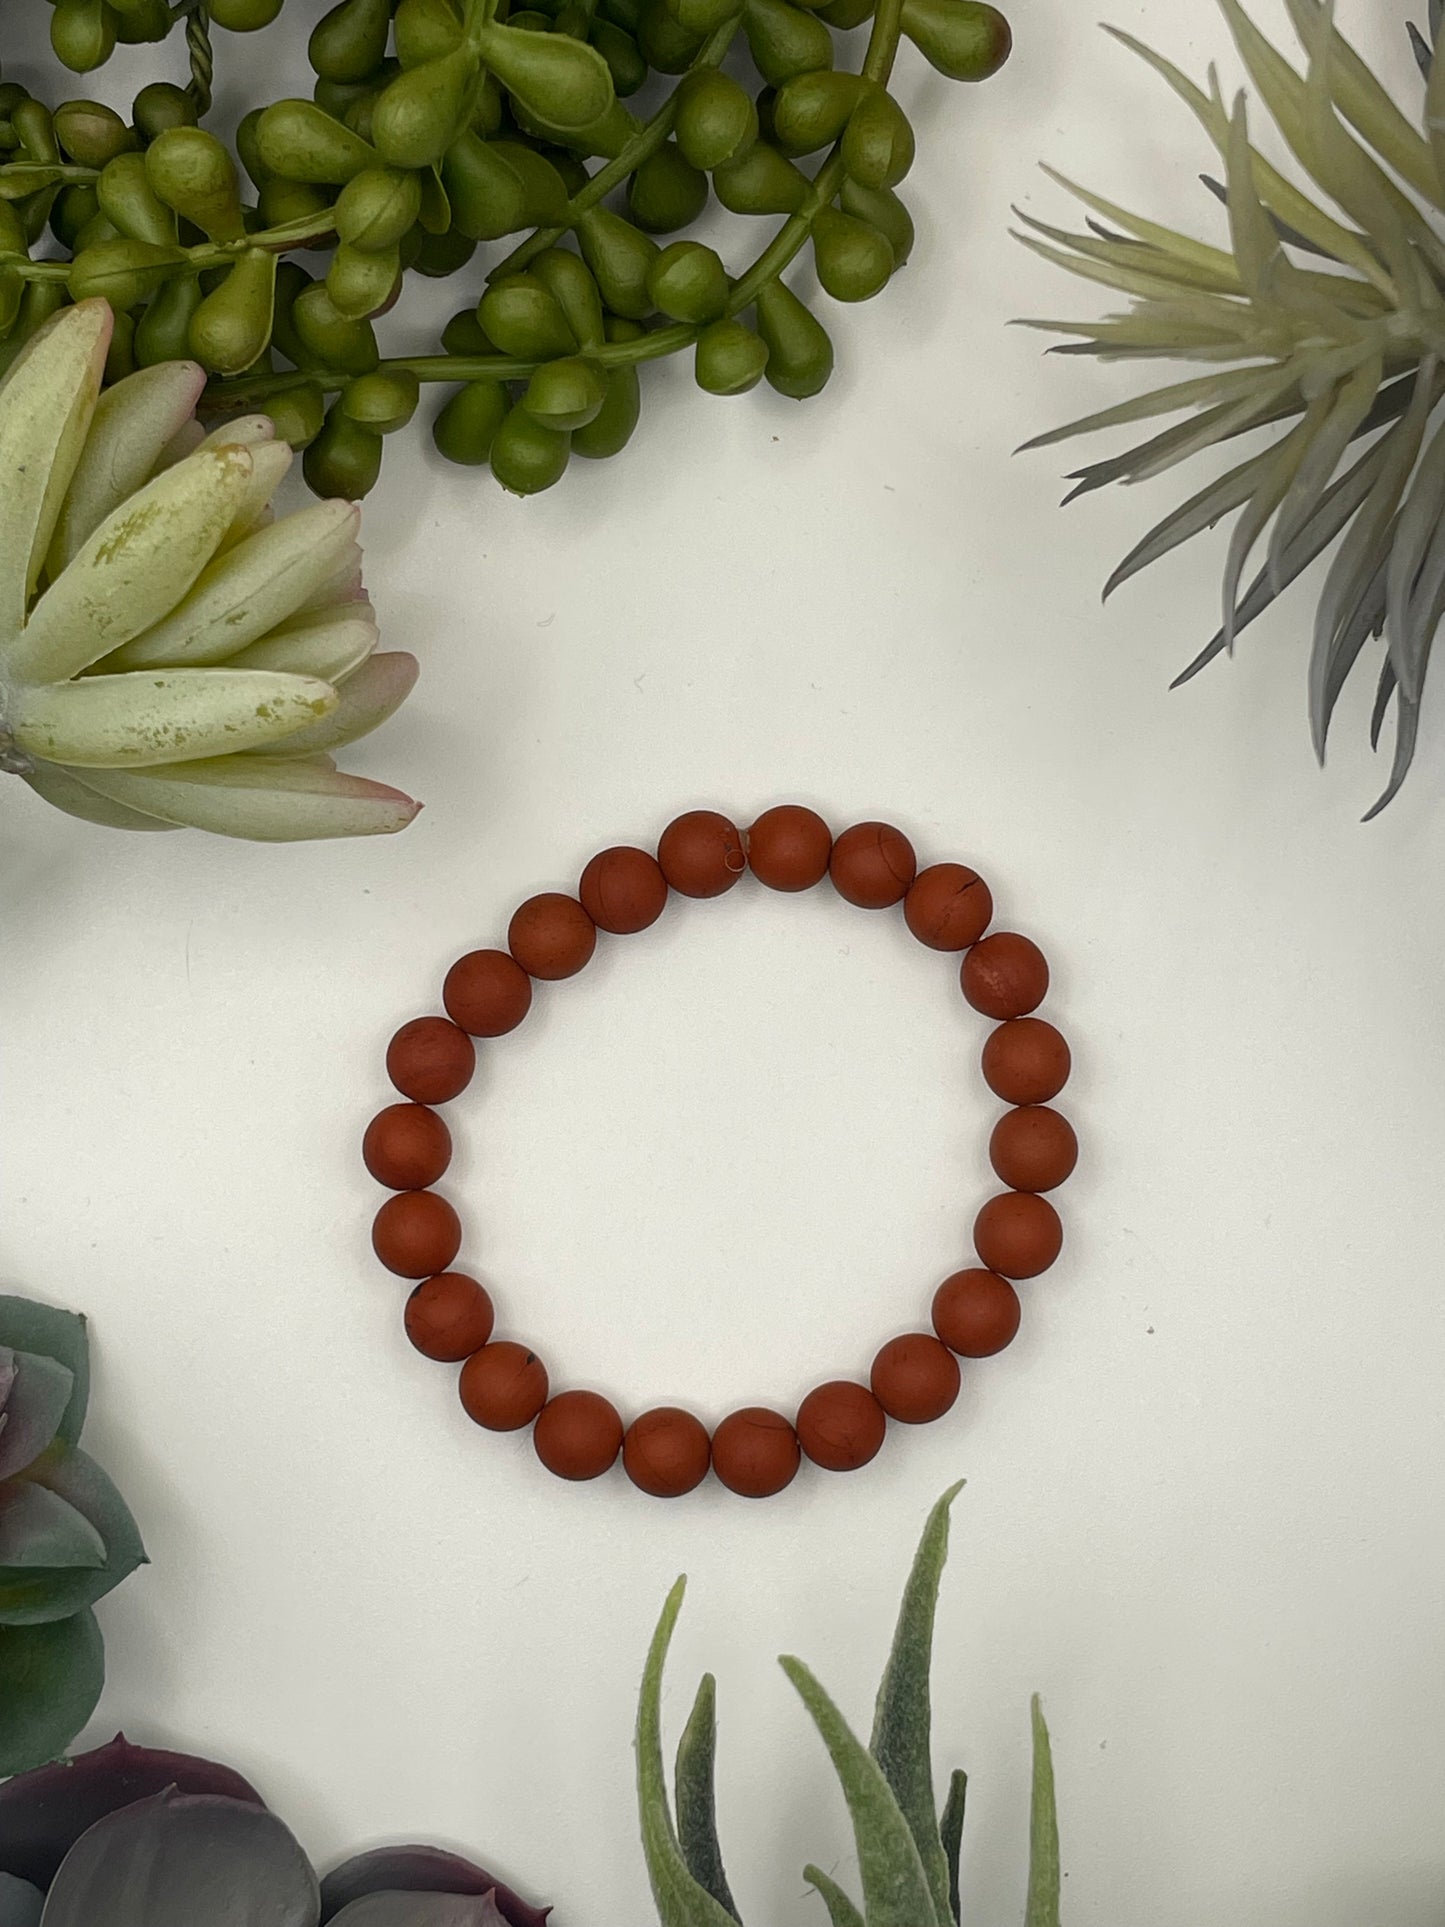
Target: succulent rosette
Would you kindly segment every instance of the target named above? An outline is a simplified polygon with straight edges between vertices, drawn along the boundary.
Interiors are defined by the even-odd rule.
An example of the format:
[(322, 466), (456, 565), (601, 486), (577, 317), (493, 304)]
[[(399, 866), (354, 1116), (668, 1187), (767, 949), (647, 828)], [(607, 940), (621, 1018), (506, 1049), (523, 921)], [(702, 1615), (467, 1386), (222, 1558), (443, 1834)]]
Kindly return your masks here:
[(244, 1778), (221, 1765), (190, 1755), (132, 1747), (122, 1736), (93, 1752), (23, 1775), (0, 1788), (0, 1927), (329, 1927), (544, 1927), (549, 1910), (533, 1907), (502, 1882), (471, 1861), (426, 1845), (385, 1848), (352, 1858), (321, 1879), (293, 1835)]
[[(92, 1607), (146, 1559), (139, 1532), (123, 1500), (101, 1468), (77, 1446), (86, 1413), (89, 1377), (87, 1332), (83, 1318), (18, 1297), (0, 1295), (0, 1776), (20, 1772), (54, 1758), (84, 1725), (99, 1698), (104, 1672), (102, 1639)], [(12, 1926), (0, 1890), (0, 1927)]]
[(0, 761), (54, 806), (95, 823), (140, 831), (190, 826), (233, 837), (278, 841), (392, 832), (410, 823), (419, 806), (394, 789), (338, 771), (331, 753), (373, 730), (403, 702), (417, 675), (411, 655), (376, 653), (377, 626), (362, 585), (357, 506), (333, 500), (276, 519), (270, 501), (293, 459), (268, 417), (251, 415), (204, 436), (193, 414), (206, 378), (198, 365), (174, 360), (139, 370), (100, 394), (114, 320), (108, 303), (94, 298), (65, 309), (27, 344), (0, 387)]

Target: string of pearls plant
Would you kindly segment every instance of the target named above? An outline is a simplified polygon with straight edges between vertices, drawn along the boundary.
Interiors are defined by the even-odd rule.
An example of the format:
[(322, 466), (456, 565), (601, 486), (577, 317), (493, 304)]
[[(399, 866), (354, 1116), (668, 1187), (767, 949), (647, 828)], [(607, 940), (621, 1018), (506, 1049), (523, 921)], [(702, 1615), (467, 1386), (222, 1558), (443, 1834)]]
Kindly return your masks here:
[[(792, 398), (819, 393), (833, 369), (827, 330), (782, 277), (809, 245), (824, 295), (846, 304), (875, 296), (908, 258), (915, 234), (898, 189), (914, 160), (914, 132), (887, 86), (903, 39), (953, 79), (982, 80), (1006, 59), (1011, 39), (1003, 16), (982, 0), (532, 0), (341, 0), (313, 28), (308, 89), (246, 114), (233, 152), (200, 124), (211, 99), (213, 30), (254, 31), (276, 19), (282, 0), (57, 0), (51, 20), (55, 54), (78, 73), (101, 66), (115, 45), (185, 33), (191, 80), (145, 86), (127, 117), (87, 99), (48, 108), (12, 79), (0, 87), (0, 350), (11, 356), (63, 302), (104, 296), (117, 315), (107, 378), (184, 357), (209, 374), (203, 411), (267, 412), (319, 495), (357, 500), (377, 481), (384, 439), (412, 420), (424, 383), (450, 391), (432, 427), (437, 448), (455, 463), (489, 466), (505, 487), (526, 495), (556, 483), (573, 455), (605, 458), (624, 448), (638, 422), (642, 363), (686, 351), (705, 392), (736, 395), (763, 381)], [(408, 278), (468, 271), (480, 247), (493, 251), (433, 355), (382, 358), (375, 322), (404, 297)], [(777, 223), (752, 261), (733, 274), (710, 244), (686, 235), (712, 203)], [(857, 72), (838, 64), (863, 26), (870, 27)]]

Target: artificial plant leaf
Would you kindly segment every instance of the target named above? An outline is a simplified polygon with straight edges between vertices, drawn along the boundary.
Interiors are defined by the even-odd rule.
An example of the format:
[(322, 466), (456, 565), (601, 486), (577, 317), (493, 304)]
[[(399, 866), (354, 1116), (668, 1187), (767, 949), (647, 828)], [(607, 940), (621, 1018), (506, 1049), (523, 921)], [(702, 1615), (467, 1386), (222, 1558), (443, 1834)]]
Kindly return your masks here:
[(1142, 271), (1177, 288), (1233, 296), (1244, 292), (1239, 274), (1228, 255), (1224, 255), (1225, 268), (1196, 261), (1129, 236), (1115, 235), (1091, 222), (1092, 234), (1081, 234), (1053, 226), (1015, 207), (1014, 216), (1033, 232), (1087, 259), (1132, 271)]
[(171, 831), (179, 826), (112, 801), (91, 789), (77, 776), (54, 765), (41, 762), (22, 773), (22, 780), (47, 803), (78, 819), (104, 827), (127, 831)]
[(1124, 582), (1195, 535), (1215, 526), (1219, 520), (1249, 499), (1268, 467), (1269, 451), (1235, 467), (1171, 511), (1142, 538), (1110, 575), (1102, 592), (1105, 600)]
[(0, 663), (8, 668), (8, 654), (23, 626), (27, 607), (95, 410), (113, 326), (110, 308), (101, 300), (87, 300), (63, 311), (25, 345), (0, 386), (0, 471), (8, 480), (0, 496)]
[(289, 841), (368, 834), (390, 834), (407, 826), (421, 806), (394, 788), (294, 759), (231, 756), (170, 766), (163, 771), (115, 770), (84, 772), (84, 780), (105, 795), (144, 812), (214, 833), (264, 841)]
[(1210, 374), (1152, 390), (1044, 433), (1022, 443), (1016, 453), (1029, 452), (1078, 436), (1208, 404), (1214, 406), (1257, 397), (1261, 387), (1260, 377), (1270, 371), (1252, 367), (1221, 375)]
[(248, 1802), (165, 1792), (105, 1816), (78, 1840), (61, 1865), (47, 1898), (43, 1927), (315, 1927), (320, 1909), (315, 1876), (293, 1835), (276, 1816)]
[(155, 477), (105, 518), (39, 600), (11, 653), (11, 673), (20, 681), (41, 684), (66, 681), (163, 619), (187, 593), (214, 554), (244, 494), (252, 472), (252, 454), (242, 447), (201, 451)]
[(95, 769), (135, 769), (210, 758), (273, 743), (331, 712), (339, 699), (333, 688), (314, 679), (223, 667), (152, 670), (97, 676), (20, 691), (13, 701), (11, 720), (15, 740), (32, 754), (51, 762)]
[(867, 1927), (864, 1917), (844, 1890), (819, 1868), (810, 1864), (803, 1869), (805, 1879), (821, 1897), (828, 1911), (830, 1927)]
[(1087, 206), (1126, 229), (1140, 240), (1218, 277), (1220, 284), (1238, 289), (1241, 285), (1236, 264), (1229, 253), (1134, 214), (1115, 203), (1103, 199), (1053, 168), (1043, 164), (1041, 171)]
[(1413, 21), (1406, 23), (1408, 37), (1422, 78), (1428, 83), (1432, 70), (1433, 54), (1430, 44), (1419, 31)]
[(679, 1843), (690, 1873), (736, 1921), (741, 1919), (727, 1882), (716, 1826), (715, 1795), (716, 1708), (716, 1681), (712, 1674), (702, 1676), (694, 1704), (679, 1744), (675, 1775), (675, 1805)]
[(45, 1897), (39, 1889), (8, 1874), (0, 1873), (0, 1927), (39, 1927)]
[(230, 667), (268, 670), (311, 676), (338, 686), (374, 652), (378, 638), (377, 623), (369, 602), (363, 599), (325, 611), (315, 611), (274, 631), (230, 660)]
[(83, 1515), (52, 1491), (32, 1480), (18, 1479), (0, 1483), (0, 1602), (4, 1599), (7, 1583), (27, 1569), (75, 1567), (97, 1569), (105, 1564), (105, 1546), (98, 1532)]
[(111, 1591), (146, 1559), (136, 1523), (107, 1473), (82, 1450), (69, 1449), (48, 1456), (27, 1475), (27, 1481), (40, 1484), (80, 1514), (93, 1527), (104, 1545), (104, 1558), (98, 1565), (40, 1570), (18, 1567), (0, 1568), (0, 1624), (31, 1624), (59, 1619), (91, 1605)]
[(1033, 1741), (1033, 1777), (1030, 1822), (1030, 1855), (1025, 1927), (1059, 1927), (1061, 1883), (1058, 1829), (1050, 1739), (1037, 1694), (1030, 1703)]
[(0, 1346), (0, 1362), (12, 1376), (0, 1421), (0, 1480), (11, 1478), (29, 1467), (56, 1440), (71, 1403), (75, 1375), (57, 1359), (41, 1354), (15, 1350)]
[(961, 1922), (960, 1899), (960, 1870), (961, 1848), (966, 1813), (967, 1775), (962, 1769), (955, 1769), (950, 1777), (948, 1793), (940, 1824), (940, 1836), (949, 1871), (950, 1909), (955, 1923)]
[(70, 1445), (78, 1442), (84, 1422), (89, 1392), (90, 1373), (88, 1329), (84, 1316), (16, 1295), (0, 1294), (0, 1347), (48, 1356), (66, 1367), (72, 1374), (72, 1387), (69, 1401), (58, 1428), (58, 1436)]
[(355, 504), (334, 500), (312, 504), (269, 525), (220, 555), (202, 571), (192, 590), (166, 615), (107, 660), (104, 668), (126, 670), (168, 665), (209, 665), (225, 661), (301, 610), (343, 570), (354, 570), (361, 555), (355, 538), (360, 514)]
[(224, 1766), (191, 1755), (131, 1746), (122, 1735), (101, 1747), (21, 1775), (0, 1786), (0, 1868), (47, 1890), (63, 1860), (80, 1836), (105, 1815), (171, 1788), (190, 1794), (210, 1794), (262, 1806), (260, 1795), (238, 1774)]
[(936, 1905), (914, 1836), (879, 1764), (853, 1733), (819, 1682), (801, 1661), (786, 1655), (779, 1662), (803, 1701), (829, 1751), (850, 1811), (859, 1861), (865, 1916), (869, 1927), (952, 1927), (945, 1899), (942, 1910)]
[(1418, 736), (1419, 706), (1409, 701), (1398, 688), (1391, 664), (1387, 661), (1382, 672), (1373, 732), (1376, 742), (1391, 696), (1396, 699), (1396, 740), (1390, 780), (1385, 790), (1363, 819), (1368, 822), (1385, 808), (1398, 792), (1413, 761)]
[(940, 1838), (934, 1790), (931, 1751), (931, 1658), (939, 1587), (947, 1559), (950, 1509), (962, 1485), (961, 1480), (945, 1492), (928, 1516), (905, 1589), (890, 1654), (878, 1692), (869, 1751), (882, 1770), (914, 1839), (940, 1921), (951, 1919), (948, 1869)]
[(1317, 662), (1312, 659), (1309, 690), (1311, 731), (1316, 753), (1323, 761), (1328, 730), (1339, 695), (1366, 642), (1383, 625), (1385, 608), (1385, 564), (1383, 560), (1354, 610), (1333, 634), (1328, 651)]
[(1308, 46), (1312, 36), (1322, 31), (1328, 36), (1328, 54), (1332, 99), (1344, 117), (1393, 170), (1427, 200), (1440, 206), (1440, 185), (1429, 144), (1410, 123), (1367, 64), (1333, 24), (1331, 11), (1318, 0), (1286, 0), (1288, 12), (1301, 41)]
[(661, 1690), (667, 1655), (684, 1596), (686, 1579), (679, 1579), (669, 1594), (649, 1649), (639, 1699), (636, 1738), (639, 1811), (644, 1855), (662, 1927), (735, 1927), (735, 1918), (691, 1875), (681, 1850), (669, 1802), (661, 1739)]
[(1433, 433), (1411, 479), (1391, 540), (1386, 581), (1386, 642), (1399, 684), (1412, 701), (1419, 702), (1424, 665), (1433, 628), (1430, 596), (1419, 587), (1427, 552), (1445, 509), (1445, 425)]
[(93, 1614), (88, 1609), (69, 1618), (43, 1624), (0, 1627), (0, 1777), (21, 1774), (57, 1758), (93, 1713), (103, 1684), (104, 1664), (102, 1638)]
[(1327, 416), (1330, 397), (1326, 394), (1313, 397), (1301, 422), (1273, 449), (1261, 480), (1232, 532), (1223, 577), (1223, 625), (1227, 648), (1232, 648), (1235, 631), (1239, 586), (1248, 557), (1292, 485), (1312, 441)]
[(413, 1893), (479, 1897), (492, 1895), (506, 1927), (545, 1927), (548, 1910), (534, 1908), (490, 1872), (459, 1856), (424, 1844), (380, 1848), (351, 1858), (328, 1874), (321, 1884), (321, 1923), (327, 1923), (360, 1898), (379, 1893)]
[(368, 655), (338, 686), (339, 703), (329, 715), (277, 743), (270, 753), (280, 757), (307, 756), (342, 748), (368, 735), (389, 719), (400, 707), (414, 687), (420, 670), (416, 657), (404, 652), (385, 652)]
[(166, 361), (136, 371), (105, 390), (96, 407), (83, 451), (66, 495), (49, 554), (49, 573), (54, 578), (114, 509), (146, 484), (162, 454), (191, 417), (206, 381), (205, 372), (194, 362)]
[(1375, 405), (1383, 376), (1383, 357), (1375, 351), (1340, 383), (1282, 502), (1271, 535), (1268, 566), (1273, 578), (1279, 581), (1285, 552), (1316, 510), (1344, 454)]

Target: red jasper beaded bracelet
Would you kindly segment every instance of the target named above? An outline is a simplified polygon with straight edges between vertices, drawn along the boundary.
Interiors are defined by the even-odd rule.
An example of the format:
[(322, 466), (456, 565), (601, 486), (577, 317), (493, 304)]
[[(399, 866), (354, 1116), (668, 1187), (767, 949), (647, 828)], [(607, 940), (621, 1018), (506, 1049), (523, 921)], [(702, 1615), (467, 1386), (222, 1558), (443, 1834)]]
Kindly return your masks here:
[[(768, 809), (746, 833), (715, 811), (690, 811), (667, 826), (654, 856), (630, 845), (603, 850), (586, 865), (575, 896), (546, 892), (523, 903), (510, 921), (506, 949), (474, 950), (453, 964), (442, 987), (446, 1016), (426, 1015), (401, 1026), (387, 1049), (386, 1071), (404, 1100), (381, 1111), (366, 1129), (362, 1155), (372, 1177), (395, 1193), (375, 1215), (372, 1244), (383, 1266), (417, 1283), (406, 1305), (405, 1328), (414, 1347), (432, 1359), (460, 1365), (459, 1393), (468, 1416), (491, 1431), (532, 1429), (536, 1455), (557, 1476), (576, 1481), (599, 1477), (621, 1459), (628, 1478), (644, 1492), (674, 1498), (698, 1486), (711, 1469), (726, 1487), (746, 1497), (771, 1496), (791, 1483), (804, 1456), (827, 1471), (855, 1470), (877, 1455), (890, 1419), (910, 1425), (933, 1421), (952, 1408), (961, 1386), (959, 1361), (1001, 1352), (1020, 1328), (1018, 1283), (1045, 1272), (1062, 1248), (1061, 1220), (1044, 1194), (1068, 1178), (1078, 1157), (1074, 1130), (1051, 1104), (1070, 1075), (1070, 1050), (1055, 1026), (1034, 1015), (1049, 989), (1048, 963), (1031, 939), (1010, 931), (985, 935), (994, 912), (990, 890), (972, 868), (947, 861), (918, 871), (913, 846), (899, 830), (880, 821), (856, 824), (835, 838), (819, 815), (798, 805)], [(882, 1345), (867, 1382), (831, 1380), (806, 1395), (793, 1420), (760, 1405), (734, 1411), (711, 1434), (694, 1414), (670, 1405), (646, 1410), (627, 1426), (611, 1402), (589, 1389), (552, 1392), (546, 1368), (529, 1346), (495, 1337), (491, 1295), (472, 1276), (452, 1269), (463, 1235), (454, 1207), (432, 1189), (451, 1161), (451, 1133), (436, 1109), (464, 1091), (475, 1069), (475, 1038), (496, 1038), (516, 1028), (530, 1011), (535, 985), (572, 977), (591, 960), (600, 932), (621, 936), (644, 931), (659, 918), (672, 891), (695, 899), (721, 896), (749, 870), (763, 885), (781, 892), (803, 892), (828, 877), (845, 901), (872, 910), (900, 905), (911, 934), (931, 949), (962, 954), (960, 981), (967, 1003), (995, 1023), (981, 1052), (984, 1080), (1008, 1108), (993, 1127), (988, 1156), (1004, 1189), (981, 1206), (972, 1229), (977, 1262), (945, 1279), (932, 1298), (932, 1332), (911, 1331)]]

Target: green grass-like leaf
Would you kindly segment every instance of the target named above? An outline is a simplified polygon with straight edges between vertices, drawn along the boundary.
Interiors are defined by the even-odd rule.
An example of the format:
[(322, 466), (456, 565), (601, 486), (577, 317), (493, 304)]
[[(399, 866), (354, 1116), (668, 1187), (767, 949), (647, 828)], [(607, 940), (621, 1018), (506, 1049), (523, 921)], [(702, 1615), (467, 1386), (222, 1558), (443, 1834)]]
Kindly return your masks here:
[(1031, 1702), (1033, 1749), (1033, 1775), (1030, 1826), (1030, 1858), (1025, 1927), (1060, 1927), (1061, 1878), (1058, 1828), (1050, 1737), (1038, 1695)]

